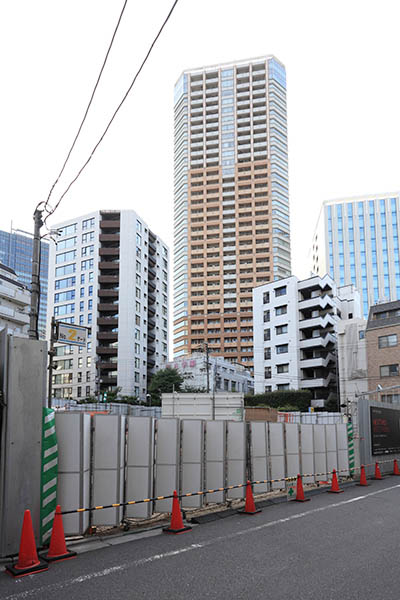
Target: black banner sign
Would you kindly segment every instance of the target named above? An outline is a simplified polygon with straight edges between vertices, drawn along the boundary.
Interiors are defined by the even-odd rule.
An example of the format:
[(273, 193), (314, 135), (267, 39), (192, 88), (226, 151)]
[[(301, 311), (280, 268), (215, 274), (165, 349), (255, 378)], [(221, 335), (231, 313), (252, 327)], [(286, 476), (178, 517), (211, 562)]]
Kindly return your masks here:
[(370, 407), (371, 429), (371, 433), (372, 455), (400, 453), (400, 410), (376, 407)]

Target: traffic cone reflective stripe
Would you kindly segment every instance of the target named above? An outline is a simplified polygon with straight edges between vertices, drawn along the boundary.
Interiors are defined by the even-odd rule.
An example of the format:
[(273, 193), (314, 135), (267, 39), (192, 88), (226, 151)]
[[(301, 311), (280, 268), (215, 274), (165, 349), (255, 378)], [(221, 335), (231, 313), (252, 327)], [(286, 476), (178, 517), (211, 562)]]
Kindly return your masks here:
[(6, 565), (5, 570), (15, 577), (21, 577), (25, 575), (47, 570), (48, 566), (46, 561), (40, 559), (37, 554), (33, 528), (30, 510), (25, 510), (20, 543), (18, 562), (14, 565)]
[(396, 476), (400, 476), (400, 472), (398, 464), (396, 459), (394, 459), (393, 470), (393, 471), (392, 475)]
[(333, 493), (341, 493), (345, 491), (339, 488), (339, 486), (336, 471), (337, 470), (333, 469), (332, 474), (332, 482), (331, 487), (328, 491), (328, 492)]
[(261, 509), (256, 509), (251, 484), (249, 480), (247, 481), (246, 490), (246, 498), (245, 505), (244, 509), (238, 511), (238, 513), (242, 514), (246, 514), (253, 515), (258, 513), (261, 512)]
[(360, 480), (358, 484), (355, 485), (362, 486), (367, 486), (369, 485), (367, 482), (366, 476), (365, 469), (364, 465), (361, 465), (360, 478)]
[(178, 497), (176, 489), (173, 494), (172, 511), (170, 527), (162, 529), (166, 533), (179, 534), (193, 529), (189, 526), (184, 525)]
[(309, 498), (305, 498), (304, 493), (302, 481), (302, 477), (299, 473), (297, 476), (297, 480), (296, 497), (293, 501), (302, 502), (308, 501), (311, 499)]
[(375, 464), (375, 472), (374, 479), (377, 480), (382, 480), (383, 478), (380, 471), (379, 463), (377, 461)]
[(46, 561), (53, 562), (70, 559), (76, 557), (76, 552), (69, 551), (66, 546), (64, 531), (60, 505), (57, 505), (53, 523), (52, 531), (49, 550), (45, 555), (41, 555)]

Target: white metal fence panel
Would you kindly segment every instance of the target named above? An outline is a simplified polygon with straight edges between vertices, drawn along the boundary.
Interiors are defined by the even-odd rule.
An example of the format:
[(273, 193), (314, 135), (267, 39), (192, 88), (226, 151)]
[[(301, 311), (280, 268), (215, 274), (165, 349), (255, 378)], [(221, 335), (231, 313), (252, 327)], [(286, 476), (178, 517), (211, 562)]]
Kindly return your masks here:
[[(155, 496), (162, 496), (171, 495), (175, 489), (178, 491), (179, 478), (178, 480), (178, 467), (180, 444), (180, 423), (179, 419), (172, 418), (158, 419), (157, 422), (156, 445), (155, 448), (156, 453), (155, 466)], [(169, 499), (156, 501), (155, 508), (157, 512), (171, 512), (172, 501)]]
[[(245, 482), (246, 472), (246, 422), (237, 422), (227, 421), (227, 485), (237, 485)], [(244, 498), (245, 488), (237, 488), (239, 489), (228, 490), (228, 498)]]
[[(268, 439), (267, 441), (268, 430), (266, 422), (250, 422), (251, 436), (251, 460), (252, 480), (269, 480), (268, 463)], [(254, 484), (254, 493), (262, 493), (267, 492), (269, 488), (268, 484)]]
[[(216, 489), (221, 487), (225, 487), (226, 478), (225, 473), (226, 445), (226, 421), (206, 421), (205, 426), (205, 489)], [(206, 503), (220, 503), (224, 502), (225, 496), (225, 492), (216, 492), (206, 495)]]
[[(182, 454), (181, 458), (182, 462), (182, 476), (181, 493), (186, 493), (200, 491), (203, 489), (203, 466), (204, 444), (204, 421), (200, 420), (182, 420), (181, 423), (181, 440)], [(182, 506), (186, 508), (198, 508), (202, 506), (203, 500), (203, 495), (182, 498)]]
[[(301, 446), (301, 474), (311, 474), (315, 473), (314, 460), (314, 446), (313, 425), (309, 424), (300, 424)], [(311, 483), (315, 483), (315, 479), (314, 476), (307, 476), (303, 478), (303, 483), (309, 484)]]
[[(123, 502), (124, 475), (125, 433), (126, 416), (113, 415), (94, 415), (93, 420), (94, 431), (93, 436), (93, 504), (97, 506)], [(122, 518), (122, 507), (93, 511), (92, 521), (93, 525), (118, 525)]]
[[(70, 414), (56, 413), (56, 430), (58, 446), (58, 483), (57, 502), (61, 505), (61, 509), (66, 511), (89, 506), (90, 496), (90, 416), (82, 414)], [(63, 516), (63, 524), (66, 535), (83, 534), (89, 525), (89, 512), (85, 512)]]
[(314, 431), (314, 464), (316, 473), (321, 473), (324, 475), (317, 475), (315, 479), (318, 481), (322, 480), (326, 480), (327, 463), (326, 448), (326, 444), (325, 425), (313, 425)]
[(336, 424), (337, 441), (338, 461), (338, 467), (341, 476), (349, 476), (349, 464), (348, 447), (348, 443), (347, 424)]
[(286, 477), (295, 477), (300, 471), (300, 464), (299, 441), (299, 424), (285, 424), (286, 457)]
[[(271, 479), (280, 479), (285, 477), (285, 465), (284, 446), (283, 423), (269, 423), (269, 446), (270, 462), (271, 466), (270, 471), (270, 475)], [(272, 489), (285, 489), (285, 481), (278, 481), (273, 483), (272, 484)]]
[[(336, 438), (336, 424), (325, 424), (326, 433), (326, 437), (327, 459), (327, 471), (329, 472), (334, 469), (338, 469), (337, 441)], [(331, 476), (328, 477), (331, 478)]]
[[(128, 417), (127, 456), (126, 481), (126, 500), (142, 500), (153, 496), (153, 460), (154, 438), (154, 420), (150, 417)], [(150, 518), (152, 511), (152, 507), (151, 503), (142, 503), (142, 504), (127, 506), (125, 515), (130, 518)]]

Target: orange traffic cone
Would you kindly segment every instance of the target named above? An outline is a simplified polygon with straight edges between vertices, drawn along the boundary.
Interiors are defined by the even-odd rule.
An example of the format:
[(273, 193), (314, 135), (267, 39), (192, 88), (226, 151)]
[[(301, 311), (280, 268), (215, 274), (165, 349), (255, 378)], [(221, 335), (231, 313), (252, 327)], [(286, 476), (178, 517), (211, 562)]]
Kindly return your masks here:
[(355, 485), (362, 486), (368, 486), (369, 484), (367, 482), (366, 476), (365, 469), (364, 465), (361, 465), (360, 478), (359, 483)]
[(380, 471), (379, 463), (377, 461), (375, 464), (375, 473), (373, 479), (376, 480), (382, 480), (383, 478)]
[(394, 459), (393, 466), (393, 471), (392, 475), (395, 476), (400, 476), (400, 472), (398, 464), (396, 459)]
[(298, 473), (297, 479), (297, 483), (296, 496), (297, 497), (292, 500), (299, 502), (303, 502), (308, 501), (311, 499), (309, 498), (305, 498), (304, 493), (302, 481), (302, 476)]
[(57, 505), (53, 523), (52, 531), (49, 550), (45, 555), (41, 555), (47, 562), (55, 562), (73, 558), (76, 556), (76, 552), (69, 551), (66, 546), (64, 531), (60, 505)]
[(258, 513), (261, 512), (261, 509), (256, 509), (251, 484), (249, 480), (247, 481), (246, 490), (246, 496), (245, 507), (237, 512), (241, 514), (246, 514), (253, 515)]
[(19, 577), (47, 570), (48, 566), (47, 562), (38, 558), (36, 547), (30, 510), (25, 510), (20, 542), (19, 555), (17, 564), (6, 565), (5, 570), (15, 577)]
[(162, 529), (166, 533), (179, 534), (193, 529), (189, 526), (184, 526), (178, 497), (176, 489), (173, 494), (172, 511), (170, 527)]
[(336, 471), (337, 470), (333, 469), (332, 474), (332, 484), (330, 489), (328, 490), (327, 491), (331, 493), (341, 493), (345, 491), (339, 488), (339, 486)]

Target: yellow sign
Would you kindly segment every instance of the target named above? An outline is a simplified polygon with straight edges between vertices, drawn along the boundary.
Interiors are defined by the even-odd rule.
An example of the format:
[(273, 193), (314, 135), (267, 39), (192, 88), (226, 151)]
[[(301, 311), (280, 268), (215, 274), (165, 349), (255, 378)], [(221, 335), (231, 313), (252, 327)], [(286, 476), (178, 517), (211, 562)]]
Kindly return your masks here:
[(69, 344), (74, 345), (84, 346), (87, 341), (88, 332), (88, 328), (71, 324), (59, 322), (57, 324), (58, 335), (57, 336), (57, 342), (65, 343)]

